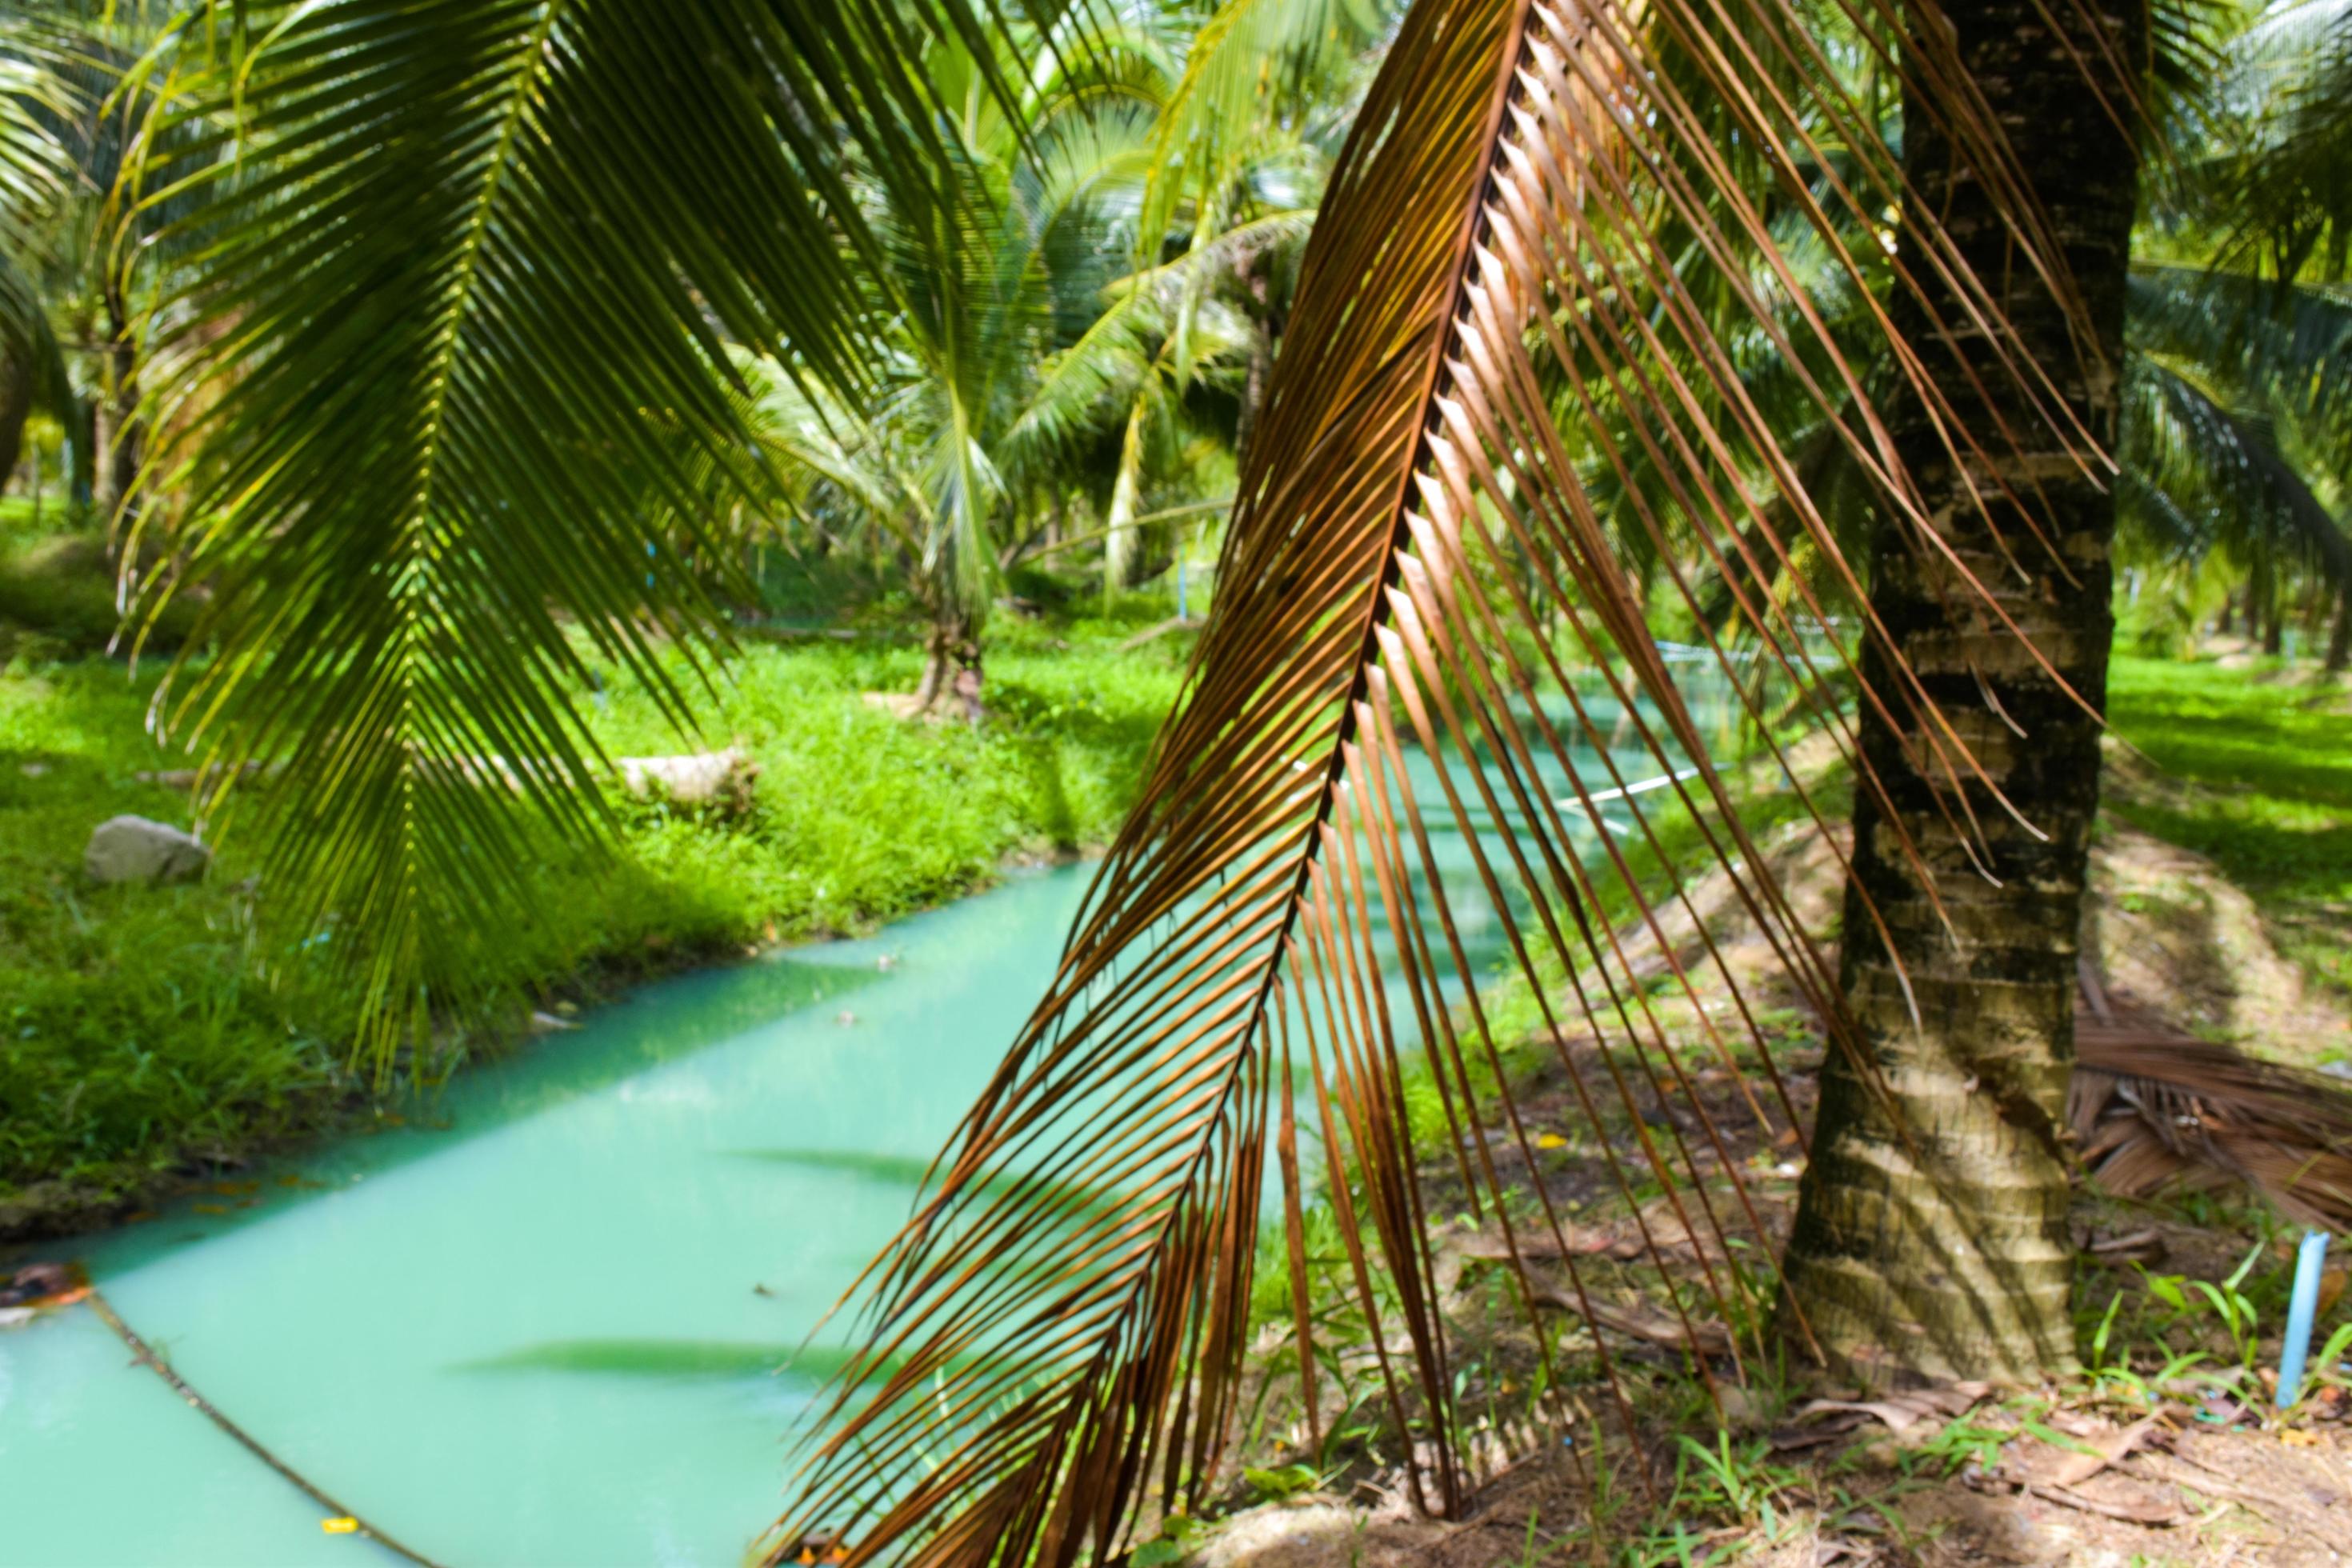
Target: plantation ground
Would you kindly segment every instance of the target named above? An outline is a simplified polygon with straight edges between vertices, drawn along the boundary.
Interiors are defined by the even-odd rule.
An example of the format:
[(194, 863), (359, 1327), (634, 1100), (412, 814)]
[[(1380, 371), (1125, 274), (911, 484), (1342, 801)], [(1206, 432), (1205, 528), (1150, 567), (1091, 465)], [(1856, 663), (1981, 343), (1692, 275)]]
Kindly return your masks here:
[[(1818, 1399), (1867, 1400), (1790, 1363), (1715, 1362), (1721, 1414), (1659, 1306), (1671, 1276), (1692, 1300), (1700, 1254), (1722, 1270), (1731, 1254), (1678, 1224), (1661, 1198), (1642, 1210), (1669, 1262), (1653, 1265), (1551, 1051), (1510, 1051), (1513, 1098), (1546, 1154), (1525, 1175), (1569, 1215), (1585, 1288), (1649, 1335), (1604, 1329), (1633, 1414), (1629, 1432), (1595, 1381), (1593, 1331), (1548, 1314), (1556, 1359), (1612, 1433), (1606, 1453), (1560, 1449), (1529, 1416), (1540, 1362), (1486, 1234), (1472, 1225), (1444, 1155), (1423, 1165), (1423, 1205), (1438, 1229), (1438, 1279), (1471, 1426), (1465, 1461), (1482, 1483), (1474, 1510), (1452, 1521), (1413, 1516), (1337, 1233), (1311, 1215), (1307, 1251), (1323, 1361), (1320, 1429), (1342, 1435), (1318, 1456), (1305, 1448), (1282, 1247), (1261, 1250), (1254, 1383), (1244, 1404), (1244, 1455), (1213, 1520), (1171, 1522), (1157, 1550), (1212, 1568), (1731, 1563), (2184, 1565), (2337, 1563), (2352, 1538), (2352, 1374), (2335, 1368), (2352, 1346), (2352, 1307), (2340, 1258), (2325, 1291), (2310, 1396), (2289, 1416), (2270, 1408), (2297, 1231), (2242, 1195), (2204, 1194), (2126, 1205), (2084, 1188), (2072, 1220), (2084, 1251), (2075, 1300), (2084, 1372), (2035, 1389), (1939, 1391), (1832, 1408)], [(2095, 843), (2089, 943), (2110, 984), (2207, 1037), (2308, 1067), (2352, 1061), (2352, 1002), (2340, 982), (2351, 946), (2352, 700), (2297, 671), (2121, 660), (2116, 673), (2107, 814)], [(1734, 1076), (1702, 1064), (1693, 1076), (1748, 1184), (1770, 1244), (1785, 1238), (1801, 1167), (1797, 1140), (1757, 1133)], [(1838, 864), (1810, 827), (1788, 821), (1769, 834), (1769, 848), (1808, 929), (1832, 940)], [(1793, 1005), (1762, 1013), (1801, 1124), (1810, 1120), (1822, 1047)], [(1759, 978), (1767, 962), (1717, 876), (1694, 887), (1694, 901), (1739, 967)], [(1601, 1131), (1629, 1160), (1634, 1130), (1620, 1117)], [(1423, 1149), (1442, 1148), (1442, 1122), (1415, 1110)], [(1683, 1043), (1706, 1061), (1683, 1003)], [(1507, 994), (1497, 1018), (1529, 1023)]]

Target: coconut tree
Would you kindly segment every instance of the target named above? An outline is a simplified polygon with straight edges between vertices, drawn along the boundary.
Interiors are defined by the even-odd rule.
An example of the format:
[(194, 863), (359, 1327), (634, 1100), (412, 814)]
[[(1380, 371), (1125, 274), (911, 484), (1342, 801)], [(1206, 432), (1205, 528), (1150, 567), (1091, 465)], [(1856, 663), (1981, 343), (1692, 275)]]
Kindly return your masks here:
[[(1081, 61), (1006, 108), (977, 90), (961, 42), (937, 49), (925, 71), (964, 111), (948, 124), (964, 220), (931, 233), (903, 222), (877, 190), (866, 213), (898, 275), (874, 302), (886, 356), (862, 407), (823, 397), (782, 365), (761, 365), (755, 428), (787, 484), (791, 507), (840, 539), (866, 536), (913, 567), (910, 581), (931, 619), (918, 710), (952, 700), (977, 716), (982, 628), (1000, 574), (1042, 531), (1038, 520), (1091, 507), (1101, 520), (1106, 587), (1129, 582), (1150, 520), (1142, 500), (1153, 481), (1193, 482), (1202, 447), (1230, 447), (1230, 436), (1197, 406), (1202, 391), (1229, 394), (1243, 362), (1264, 356), (1263, 332), (1215, 285), (1240, 258), (1303, 242), (1312, 209), (1266, 206), (1265, 159), (1234, 178), (1261, 199), (1237, 198), (1152, 254), (1167, 258), (1129, 272), (1160, 142), (1156, 110), (1171, 71), (1140, 45), (1111, 68)], [(1088, 470), (1106, 443), (1116, 455), (1105, 476)], [(1292, 165), (1311, 162), (1295, 146)]]
[(2352, 162), (2352, 7), (2295, 0), (2258, 12), (2217, 61), (2204, 111), (2184, 137), (2184, 154), (2156, 185), (2147, 257), (2132, 279), (2129, 338), (2134, 355), (2124, 453), (2133, 482), (2126, 515), (2158, 560), (2226, 570), (2231, 602), (2243, 597), (2251, 630), (2279, 652), (2287, 601), (2299, 583), (2336, 609), (2328, 658), (2335, 668), (2352, 657), (2352, 549), (2338, 519), (2348, 499), (2343, 455), (2352, 438), (2352, 305), (2345, 266), (2352, 237), (2337, 194)]
[[(53, 311), (70, 319), (87, 316), (87, 301), (102, 295), (122, 303), (124, 289), (99, 282), (120, 273), (108, 266), (103, 226), (96, 221), (119, 165), (121, 136), (100, 106), (120, 76), (123, 57), (110, 41), (89, 30), (97, 21), (74, 5), (14, 6), (0, 16), (0, 476), (14, 472), (21, 451), (26, 420), (37, 408), (73, 430), (106, 399), (121, 358), (111, 333), (95, 353), (100, 395), (88, 405), (74, 389), (71, 366), (50, 318)], [(74, 445), (81, 465), (93, 464), (100, 443), (86, 429)], [(135, 378), (117, 407), (136, 404)], [(121, 343), (129, 343), (128, 311), (120, 321)]]
[[(1294, 248), (1305, 241), (1312, 210), (1286, 208), (1251, 216), (1165, 261), (1110, 280), (1104, 289), (1103, 310), (1080, 336), (1037, 364), (1032, 393), (1005, 441), (1017, 464), (1034, 476), (1084, 474), (1095, 451), (1108, 439), (1112, 451), (1099, 530), (1078, 537), (1101, 539), (1105, 590), (1113, 595), (1136, 579), (1138, 564), (1152, 552), (1154, 518), (1166, 534), (1178, 518), (1222, 509), (1223, 502), (1201, 502), (1203, 447), (1218, 452), (1225, 468), (1246, 433), (1251, 381), (1266, 353), (1267, 317), (1225, 285), (1237, 256)], [(1154, 479), (1190, 490), (1190, 496), (1161, 510), (1145, 504)], [(1239, 416), (1228, 422), (1202, 405), (1204, 392), (1237, 407)]]
[(1055, 487), (1039, 429), (1067, 422), (1066, 395), (1045, 370), (1076, 312), (1096, 304), (1123, 259), (1123, 230), (1141, 176), (1150, 111), (1124, 77), (1085, 70), (1060, 74), (1007, 103), (992, 94), (970, 47), (959, 38), (936, 45), (922, 68), (934, 90), (957, 111), (939, 121), (947, 200), (901, 213), (884, 186), (858, 181), (866, 218), (890, 268), (871, 301), (878, 354), (860, 402), (813, 397), (814, 376), (765, 372), (761, 433), (803, 502), (869, 529), (912, 566), (911, 581), (929, 622), (917, 707), (924, 711), (949, 700), (979, 716), (983, 626), (998, 587), (999, 562), (1034, 498)]
[[(2151, 567), (2221, 583), (2226, 605), (2243, 602), (2247, 628), (2274, 655), (2282, 651), (2287, 607), (2301, 587), (2322, 607), (2333, 607), (2326, 665), (2339, 670), (2352, 652), (2352, 538), (2341, 519), (2352, 485), (2326, 412), (2337, 396), (2334, 386), (2352, 371), (2352, 311), (2317, 289), (2291, 284), (2285, 290), (2222, 274), (2167, 268), (2136, 274), (2125, 396), (2123, 516), (2130, 542)], [(2283, 316), (2303, 318), (2301, 331), (2264, 331)]]
[[(2137, 65), (2147, 45), (2144, 14), (2058, 16), (1998, 0), (1946, 5), (1958, 66), (1992, 114), (2035, 130), (2017, 145), (2020, 178), (2048, 217), (2064, 273), (2014, 270), (1999, 175), (1942, 131), (1930, 87), (1906, 88), (1906, 225), (1939, 220), (1977, 277), (2003, 279), (1994, 303), (2018, 347), (2052, 375), (2042, 385), (1990, 376), (1985, 346), (1927, 321), (1960, 319), (1964, 305), (1932, 287), (1896, 300), (1898, 330), (1927, 347), (1928, 374), (1957, 393), (1950, 412), (1910, 401), (1891, 432), (1937, 522), (1937, 550), (1924, 556), (1882, 530), (1873, 549), (1870, 611), (1891, 634), (1864, 653), (1864, 684), (1884, 687), (1900, 667), (1949, 710), (1972, 760), (1949, 773), (1914, 722), (1865, 703), (1861, 713), (1861, 763), (1885, 788), (1858, 794), (1842, 957), (1843, 999), (1869, 1049), (1828, 1063), (1801, 1205), (1785, 1264), (1790, 1291), (1836, 1355), (1879, 1369), (2022, 1378), (2073, 1361), (2067, 1165), (2060, 1131), (2070, 1067), (2080, 906), (2099, 784), (2098, 738), (2112, 625), (2113, 490), (2083, 446), (2111, 451), (2118, 431), (2123, 321), (2142, 111)], [(1947, 419), (1956, 419), (1977, 453), (1952, 453)], [(2104, 62), (2086, 83), (2082, 60)]]
[(1154, 132), (1150, 165), (1137, 227), (1139, 262), (1151, 265), (1174, 245), (1201, 258), (1183, 276), (1174, 337), (1173, 371), (1180, 382), (1188, 372), (1191, 314), (1202, 300), (1222, 292), (1243, 309), (1256, 331), (1237, 420), (1236, 447), (1244, 447), (1266, 388), (1304, 228), (1295, 222), (1319, 195), (1329, 160), (1363, 92), (1368, 50), (1392, 28), (1397, 5), (1326, 0), (1226, 0), (1210, 9), (1183, 45), (1181, 72), (1166, 90)]
[[(1464, 1446), (1421, 1166), (1441, 1161), (1500, 1243), (1522, 1305), (1595, 1314), (1525, 1116), (1490, 1089), (1523, 1044), (1555, 1057), (1649, 1246), (1694, 1245), (1705, 1278), (1669, 1301), (1685, 1344), (1716, 1318), (1757, 1347), (1775, 1300), (1798, 1343), (1862, 1368), (2012, 1372), (2064, 1359), (2057, 1111), (2107, 625), (2108, 499), (2144, 21), (2007, 0), (1809, 8), (1791, 0), (1419, 0), (1336, 160), (1241, 476), (1213, 619), (1127, 824), (1074, 925), (1058, 975), (861, 1288), (870, 1344), (824, 1404), (780, 1551), (816, 1527), (845, 1530), (855, 1560), (1066, 1563), (1116, 1552), (1144, 1502), (1198, 1494), (1232, 1428), (1264, 1192), (1279, 1172), (1293, 1282), (1302, 1281), (1303, 1117), (1349, 1256), (1388, 1424), (1420, 1502), (1451, 1510), (1476, 1479)], [(919, 69), (930, 38), (988, 33), (971, 13), (718, 0), (332, 0), (274, 10), (217, 47), (236, 87), (189, 110), (254, 174), (207, 210), (203, 268), (166, 314), (160, 386), (216, 392), (155, 465), (186, 496), (182, 536), (221, 651), (173, 699), (227, 755), (285, 755), (277, 874), (360, 936), (392, 1033), (421, 1030), (435, 963), (494, 925), (528, 811), (593, 826), (591, 749), (556, 692), (578, 659), (563, 621), (656, 682), (655, 636), (714, 646), (712, 606), (678, 562), (705, 538), (704, 480), (769, 484), (727, 367), (746, 345), (848, 410), (899, 363), (871, 300), (938, 315), (959, 281), (904, 269), (897, 237), (961, 235), (1004, 200), (961, 179), (954, 101)], [(1852, 767), (1857, 806), (1840, 961), (1799, 920), (1740, 811), (1743, 768), (1720, 760), (1626, 563), (1632, 539), (1695, 625), (1704, 571)], [(1708, 1050), (1760, 1031), (1752, 985), (1708, 942), (1686, 889), (1712, 864), (1829, 1034), (1835, 1064), (1786, 1279), (1717, 1265), (1765, 1227), (1661, 1008), (1678, 988)], [(1822, 605), (1744, 586), (1801, 542), (1864, 613), (1854, 638), (1822, 640)], [(1506, 1038), (1462, 932), (1479, 905), (1543, 1023)], [(1841, 451), (1874, 519), (1866, 559), (1851, 554), (1815, 493), (1814, 449)], [(1833, 815), (1745, 680), (1769, 771), (1827, 828)], [(1433, 1064), (1449, 1133), (1417, 1146), (1401, 1064), (1418, 1047)], [(1091, 21), (1023, 14), (1014, 47), (1087, 47)], [(1566, 1374), (1547, 1379), (1547, 1417), (1608, 1434)], [(977, 93), (1020, 104), (994, 47), (971, 47)], [(1605, 1339), (1572, 1371), (1623, 1404)], [(1699, 852), (1667, 844), (1654, 801), (1689, 816)], [(1772, 1137), (1794, 1120), (1784, 1095), (1748, 1107)], [(1877, 131), (1885, 94), (1903, 103), (1900, 153)]]
[[(1607, 1167), (1652, 1244), (1754, 1229), (1757, 1211), (1659, 1016), (1654, 981), (1691, 991), (1702, 1032), (1753, 1028), (1751, 1001), (1712, 945), (1665, 935), (1641, 872), (1670, 853), (1589, 698), (1634, 715), (1635, 746), (1832, 1035), (1834, 1071), (1780, 1301), (1798, 1342), (1859, 1368), (2016, 1372), (2068, 1359), (2060, 1137), (2084, 844), (2095, 797), (2120, 327), (2139, 122), (2137, 22), (1994, 4), (1822, 16), (1787, 8), (1423, 2), (1409, 16), (1332, 176), (1234, 510), (1216, 614), (1130, 820), (1078, 917), (1052, 990), (944, 1153), (912, 1221), (866, 1277), (872, 1347), (824, 1408), (783, 1547), (817, 1523), (845, 1530), (855, 1560), (1067, 1563), (1114, 1552), (1149, 1489), (1171, 1509), (1206, 1482), (1236, 1409), (1261, 1190), (1279, 1169), (1294, 1283), (1301, 1279), (1298, 1120), (1307, 1120), (1351, 1258), (1388, 1426), (1417, 1502), (1450, 1510), (1475, 1478), (1453, 1425), (1454, 1380), (1421, 1175), (1443, 1164), (1507, 1257), (1522, 1302), (1595, 1314), (1539, 1166), (1504, 1051), (1552, 1051), (1586, 1118), (1631, 1130)], [(1761, 653), (1815, 695), (1841, 664), (1859, 716), (1822, 715), (1853, 763), (1858, 805), (1840, 969), (1791, 913), (1649, 622), (1583, 472), (1596, 457), (1684, 600), (1701, 564), (1730, 588)], [(1708, 305), (1727, 295), (1778, 354), (1822, 438), (1848, 453), (1877, 517), (1867, 563), (1849, 558)], [(1858, 647), (1808, 642), (1820, 606), (1759, 602), (1735, 585), (1795, 537), (1821, 556), (1866, 613)], [(1529, 1041), (1498, 1038), (1454, 906), (1466, 894), (1494, 921), (1543, 1022)], [(1864, 356), (1842, 338), (1796, 258), (1817, 247), (1857, 292), (1893, 273)], [(1686, 1344), (1698, 1316), (1759, 1322), (1759, 1282), (1717, 1269), (1672, 1308)], [(1444, 1148), (1415, 1147), (1400, 1060), (1426, 1047), (1446, 1101)], [(1903, 153), (1878, 139), (1858, 60), (1904, 95)], [(1622, 803), (1633, 830), (1580, 840), (1603, 797)], [(1467, 890), (1436, 861), (1433, 826), (1474, 862)], [(1809, 805), (1807, 782), (1767, 729), (1765, 745)], [(1314, 1331), (1302, 1296), (1295, 1329), (1303, 1380)], [(1605, 1339), (1591, 1370), (1615, 1389)]]

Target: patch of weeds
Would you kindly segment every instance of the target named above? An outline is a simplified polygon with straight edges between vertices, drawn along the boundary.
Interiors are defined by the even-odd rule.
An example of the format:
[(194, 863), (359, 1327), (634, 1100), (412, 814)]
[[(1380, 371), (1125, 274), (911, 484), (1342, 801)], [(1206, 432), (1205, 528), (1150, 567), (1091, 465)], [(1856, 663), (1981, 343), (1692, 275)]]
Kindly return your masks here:
[(1766, 1438), (1738, 1439), (1720, 1430), (1709, 1441), (1685, 1435), (1678, 1437), (1672, 1486), (1652, 1520), (1619, 1546), (1619, 1560), (1630, 1568), (1721, 1561), (1720, 1544), (1726, 1537), (1736, 1538), (1741, 1552), (1769, 1552), (1799, 1529), (1798, 1512), (1813, 1505), (1810, 1479), (1797, 1469), (1774, 1462)]
[[(1181, 675), (1179, 638), (1125, 653), (1103, 635), (1013, 627), (990, 655), (992, 721), (980, 729), (905, 723), (861, 700), (866, 690), (912, 688), (920, 650), (885, 642), (750, 647), (706, 688), (680, 658), (672, 674), (694, 700), (695, 736), (677, 734), (650, 691), (587, 657), (592, 680), (570, 696), (609, 755), (646, 755), (735, 743), (761, 767), (750, 811), (727, 819), (654, 803), (622, 803), (611, 849), (549, 840), (524, 872), (527, 915), (465, 959), (478, 1010), (453, 1017), (429, 1079), (508, 1037), (531, 1009), (765, 942), (863, 930), (986, 885), (1011, 854), (1062, 852), (1106, 841), (1117, 827)], [(94, 658), (36, 665), (18, 659), (0, 674), (0, 1236), (89, 1225), (194, 1166), (242, 1161), (259, 1149), (328, 1130), (378, 1091), (346, 1058), (360, 994), (330, 954), (364, 932), (287, 930), (247, 834), (229, 833), (203, 882), (170, 888), (96, 887), (80, 868), (90, 828), (118, 813), (191, 826), (186, 794), (139, 782), (137, 773), (189, 765), (150, 738), (143, 719), (161, 671)]]

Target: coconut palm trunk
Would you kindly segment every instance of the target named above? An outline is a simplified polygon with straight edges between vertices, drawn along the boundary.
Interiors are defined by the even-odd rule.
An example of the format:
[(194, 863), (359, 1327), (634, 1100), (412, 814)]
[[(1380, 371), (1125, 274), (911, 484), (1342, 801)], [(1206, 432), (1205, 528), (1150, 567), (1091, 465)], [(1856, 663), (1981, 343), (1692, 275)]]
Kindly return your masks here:
[(127, 503), (135, 487), (142, 457), (137, 351), (129, 305), (117, 283), (110, 283), (105, 294), (108, 334), (103, 351), (102, 389), (93, 394), (97, 503), (108, 514)]
[[(0, 477), (13, 476), (23, 454), (26, 426), (36, 397), (34, 375), (17, 354), (0, 353)], [(37, 510), (37, 468), (35, 478), (36, 506)]]
[(950, 712), (977, 724), (983, 716), (981, 697), (982, 683), (982, 644), (973, 616), (951, 608), (936, 613), (926, 640), (925, 666), (916, 693), (915, 710), (919, 713)]
[[(1812, 1154), (1787, 1258), (1788, 1288), (1825, 1351), (1862, 1373), (2023, 1377), (2071, 1362), (2068, 1161), (2060, 1129), (2070, 1067), (2080, 899), (2099, 781), (2099, 725), (2111, 636), (2112, 494), (2072, 456), (2061, 426), (2070, 416), (2104, 447), (2115, 440), (2128, 242), (2136, 194), (2135, 89), (2119, 63), (2141, 58), (2146, 20), (2137, 5), (2042, 6), (2038, 0), (1955, 0), (1947, 6), (1959, 65), (2009, 138), (2071, 273), (2072, 302), (2020, 253), (1988, 187), (1916, 88), (1906, 100), (1906, 234), (1930, 214), (1953, 236), (2064, 406), (2046, 417), (1997, 369), (1982, 336), (1934, 337), (1924, 312), (1965, 321), (1958, 300), (1929, 282), (1895, 309), (1952, 400), (1966, 439), (2000, 458), (1956, 463), (1916, 399), (1895, 433), (1952, 556), (1932, 561), (1883, 524), (1872, 553), (1872, 607), (1984, 768), (1979, 780), (1925, 776), (1884, 713), (1864, 710), (1861, 750), (1886, 786), (1885, 802), (1858, 790), (1840, 980), (1878, 1082), (1836, 1052), (1824, 1069)], [(2034, 646), (2030, 648), (1979, 608), (1960, 570), (1979, 578)], [(1892, 689), (1887, 650), (1871, 648), (1864, 669), (1873, 684)], [(1896, 849), (1904, 834), (1920, 847), (1916, 860)]]

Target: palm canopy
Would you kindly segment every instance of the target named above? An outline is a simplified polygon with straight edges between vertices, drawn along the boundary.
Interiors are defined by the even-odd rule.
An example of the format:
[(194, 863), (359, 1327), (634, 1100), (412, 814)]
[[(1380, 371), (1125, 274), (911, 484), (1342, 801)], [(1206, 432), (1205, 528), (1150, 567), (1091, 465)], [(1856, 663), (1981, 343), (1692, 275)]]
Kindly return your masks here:
[(2217, 270), (2150, 267), (2133, 279), (2132, 358), (2127, 368), (2126, 515), (2154, 554), (2194, 563), (2222, 556), (2255, 584), (2258, 599), (2276, 599), (2290, 575), (2315, 579), (2339, 594), (2352, 587), (2352, 541), (2338, 515), (2352, 505), (2352, 475), (2343, 458), (2352, 406), (2352, 301), (2307, 284), (2275, 285)]
[[(939, 643), (961, 645), (971, 664), (1003, 563), (1034, 530), (1035, 513), (1062, 505), (1076, 468), (1109, 428), (1129, 430), (1110, 506), (1110, 537), (1124, 541), (1145, 467), (1142, 432), (1161, 436), (1160, 472), (1179, 465), (1165, 438), (1182, 429), (1184, 390), (1166, 374), (1181, 280), (1201, 268), (1195, 252), (1139, 275), (1127, 272), (1151, 152), (1150, 132), (1160, 82), (1145, 58), (1115, 71), (1066, 71), (1008, 104), (955, 83), (975, 75), (968, 51), (958, 40), (938, 46), (925, 73), (963, 111), (941, 124), (957, 198), (926, 225), (897, 211), (884, 189), (860, 191), (891, 269), (873, 299), (879, 357), (858, 405), (816, 396), (790, 363), (763, 366), (761, 438), (779, 460), (793, 502), (837, 538), (868, 530), (909, 561)], [(1227, 310), (1213, 301), (1192, 306), (1194, 368), (1211, 379), (1236, 354), (1241, 331)]]
[(2352, 8), (2332, 0), (2286, 0), (2245, 14), (2241, 29), (2219, 47), (2217, 66), (2171, 177), (2158, 184), (2145, 258), (2132, 280), (2128, 415), (2122, 442), (2127, 537), (2144, 560), (2190, 573), (2221, 563), (2275, 636), (2281, 605), (2297, 580), (2324, 588), (2339, 605), (2332, 659), (2340, 664), (2352, 642), (2352, 473), (2343, 458), (2352, 441), (2352, 300), (2345, 262), (2351, 236), (2338, 195), (2352, 165)]
[[(0, 392), (0, 473), (15, 468), (24, 414), (36, 407), (69, 425), (82, 406), (72, 363), (60, 343), (53, 312), (70, 323), (100, 300), (121, 307), (123, 277), (104, 216), (138, 113), (138, 103), (113, 101), (142, 31), (142, 19), (104, 6), (52, 2), (0, 7), (0, 353), (5, 353), (6, 388)], [(152, 240), (154, 214), (136, 235)]]

